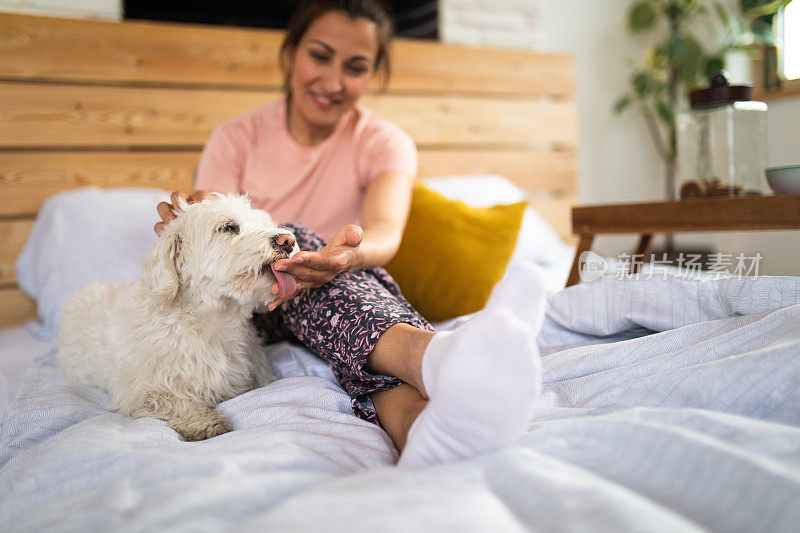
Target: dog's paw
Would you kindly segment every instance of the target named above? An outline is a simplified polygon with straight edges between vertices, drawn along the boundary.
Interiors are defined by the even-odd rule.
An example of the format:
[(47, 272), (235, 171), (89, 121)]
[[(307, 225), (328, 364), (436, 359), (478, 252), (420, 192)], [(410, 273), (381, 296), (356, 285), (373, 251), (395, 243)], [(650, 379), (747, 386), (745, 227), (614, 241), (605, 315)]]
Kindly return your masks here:
[(194, 421), (191, 423), (182, 423), (179, 421), (172, 421), (169, 425), (176, 431), (183, 436), (186, 441), (199, 441), (215, 437), (223, 434), (232, 431), (232, 427), (229, 421), (220, 416), (218, 417), (210, 418), (203, 420)]

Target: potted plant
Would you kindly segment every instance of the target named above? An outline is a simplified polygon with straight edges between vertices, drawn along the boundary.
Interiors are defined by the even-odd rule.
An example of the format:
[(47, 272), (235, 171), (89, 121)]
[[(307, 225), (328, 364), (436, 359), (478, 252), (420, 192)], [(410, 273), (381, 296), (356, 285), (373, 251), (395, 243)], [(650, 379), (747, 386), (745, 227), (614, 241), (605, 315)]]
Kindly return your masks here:
[[(688, 91), (705, 84), (714, 73), (724, 69), (728, 52), (738, 50), (754, 53), (764, 44), (774, 45), (771, 26), (772, 18), (777, 11), (789, 4), (792, 0), (737, 0), (736, 9), (731, 10), (721, 1), (679, 0), (634, 0), (626, 14), (626, 27), (631, 34), (654, 33), (656, 40), (646, 51), (643, 64), (631, 62), (630, 90), (616, 101), (613, 108), (618, 114), (629, 108), (636, 108), (644, 118), (648, 132), (664, 165), (665, 173), (665, 195), (668, 200), (675, 200), (675, 177), (677, 150), (675, 116), (684, 105)], [(703, 40), (697, 36), (704, 31)]]

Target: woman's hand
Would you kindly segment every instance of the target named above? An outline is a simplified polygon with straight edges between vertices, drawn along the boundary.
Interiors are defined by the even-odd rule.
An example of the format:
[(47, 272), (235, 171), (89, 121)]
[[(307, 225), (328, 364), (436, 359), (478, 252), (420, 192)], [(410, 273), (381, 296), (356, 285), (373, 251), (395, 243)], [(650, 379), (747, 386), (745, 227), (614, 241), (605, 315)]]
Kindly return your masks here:
[[(307, 251), (297, 252), (292, 258), (276, 261), (274, 266), (276, 270), (288, 272), (297, 280), (297, 290), (291, 296), (277, 299), (269, 304), (269, 311), (273, 310), (284, 302), (293, 298), (302, 290), (318, 287), (327, 283), (340, 273), (348, 270), (356, 260), (363, 233), (362, 228), (356, 225), (348, 225), (338, 232), (323, 249), (317, 252)], [(278, 294), (278, 284), (274, 283), (271, 289), (272, 294)]]
[(181, 201), (189, 204), (199, 202), (207, 198), (209, 193), (203, 190), (196, 190), (187, 197), (185, 193), (177, 191), (172, 192), (170, 199), (171, 203), (163, 202), (159, 203), (157, 207), (157, 211), (162, 220), (154, 225), (154, 229), (159, 236), (163, 232), (167, 224), (176, 218), (176, 213), (180, 212)]

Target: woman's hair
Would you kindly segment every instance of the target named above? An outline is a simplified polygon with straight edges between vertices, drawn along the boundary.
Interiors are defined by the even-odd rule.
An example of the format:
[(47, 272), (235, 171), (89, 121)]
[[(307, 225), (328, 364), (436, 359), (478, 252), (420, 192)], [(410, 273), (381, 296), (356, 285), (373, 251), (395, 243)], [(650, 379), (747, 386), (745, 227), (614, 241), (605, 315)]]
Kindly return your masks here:
[(376, 72), (380, 71), (382, 75), (382, 83), (384, 87), (388, 84), (391, 70), (390, 53), (390, 47), (393, 34), (393, 26), (391, 18), (387, 10), (379, 0), (304, 0), (299, 5), (289, 20), (286, 33), (280, 49), (280, 65), (284, 75), (284, 91), (288, 96), (290, 92), (290, 62), (289, 55), (295, 53), (302, 38), (312, 23), (318, 18), (332, 11), (339, 11), (345, 13), (352, 19), (365, 18), (374, 23), (376, 27), (378, 40), (378, 50), (373, 67)]

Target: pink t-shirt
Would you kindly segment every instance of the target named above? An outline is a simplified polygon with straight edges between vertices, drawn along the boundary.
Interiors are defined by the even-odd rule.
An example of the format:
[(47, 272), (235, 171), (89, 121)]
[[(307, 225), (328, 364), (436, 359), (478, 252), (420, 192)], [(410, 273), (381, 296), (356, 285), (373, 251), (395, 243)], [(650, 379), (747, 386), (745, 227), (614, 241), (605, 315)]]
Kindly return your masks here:
[(296, 142), (287, 131), (285, 99), (258, 108), (251, 112), (223, 123), (216, 127), (206, 144), (199, 163), (195, 183), (195, 188), (226, 193), (249, 193), (254, 207), (266, 210), (277, 223), (300, 222), (308, 226), (327, 240), (345, 225), (360, 223), (362, 200), (367, 187), (376, 176), (391, 171), (416, 176), (418, 159), (414, 142), (402, 129), (361, 106), (343, 117), (332, 134), (322, 142), (313, 146), (305, 146)]

